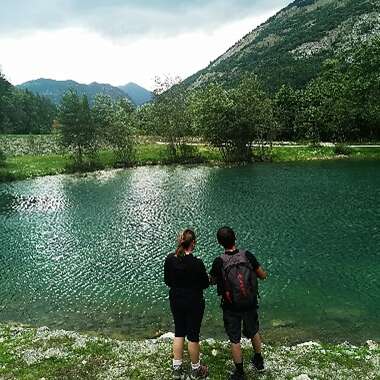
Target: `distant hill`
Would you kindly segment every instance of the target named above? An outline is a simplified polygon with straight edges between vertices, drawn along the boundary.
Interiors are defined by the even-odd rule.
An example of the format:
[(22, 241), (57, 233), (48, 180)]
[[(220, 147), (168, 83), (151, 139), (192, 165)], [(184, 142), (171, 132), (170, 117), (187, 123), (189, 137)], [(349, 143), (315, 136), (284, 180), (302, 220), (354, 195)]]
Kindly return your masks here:
[(81, 84), (71, 80), (63, 81), (58, 81), (50, 79), (40, 79), (29, 81), (17, 86), (18, 88), (27, 89), (32, 92), (49, 98), (53, 103), (58, 104), (65, 93), (71, 89), (82, 95), (87, 95), (90, 103), (94, 101), (95, 96), (100, 93), (103, 94), (108, 95), (115, 100), (125, 98), (134, 103), (125, 92), (118, 88), (107, 84), (102, 84), (95, 82), (88, 85), (84, 84)]
[(243, 72), (253, 72), (257, 74), (267, 88), (272, 91), (277, 90), (284, 83), (298, 88), (302, 87), (318, 74), (324, 61), (346, 51), (366, 41), (380, 36), (380, 0), (296, 0), (260, 26), (245, 36), (207, 67), (188, 78), (182, 84), (191, 88), (213, 81), (218, 81), (232, 87)]
[(153, 98), (153, 93), (140, 86), (136, 84), (131, 82), (123, 86), (118, 86), (118, 88), (125, 92), (134, 103), (138, 106), (139, 106), (151, 101)]

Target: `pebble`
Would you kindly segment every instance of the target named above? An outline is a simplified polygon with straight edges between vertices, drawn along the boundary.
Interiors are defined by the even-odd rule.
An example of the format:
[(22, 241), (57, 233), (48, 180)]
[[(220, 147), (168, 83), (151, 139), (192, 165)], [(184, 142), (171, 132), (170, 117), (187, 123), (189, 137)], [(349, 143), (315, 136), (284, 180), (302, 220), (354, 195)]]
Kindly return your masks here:
[(174, 339), (174, 334), (173, 332), (170, 332), (166, 333), (157, 338), (157, 340), (169, 340)]
[(292, 380), (311, 380), (309, 376), (306, 374), (302, 374), (296, 377), (293, 377)]

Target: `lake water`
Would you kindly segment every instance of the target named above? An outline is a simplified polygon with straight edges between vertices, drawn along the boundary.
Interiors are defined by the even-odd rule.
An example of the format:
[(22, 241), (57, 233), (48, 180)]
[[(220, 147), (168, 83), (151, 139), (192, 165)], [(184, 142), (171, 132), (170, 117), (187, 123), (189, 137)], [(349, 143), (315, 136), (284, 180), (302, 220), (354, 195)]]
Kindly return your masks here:
[[(84, 177), (64, 176), (48, 177), (0, 185), (0, 321), (14, 321), (55, 328), (74, 329), (130, 338), (149, 337), (171, 330), (172, 324), (163, 277), (163, 260), (175, 247), (175, 238), (178, 231), (186, 227), (194, 228), (198, 236), (196, 255), (202, 257), (208, 267), (221, 251), (216, 243), (215, 232), (220, 225), (229, 225), (236, 229), (239, 246), (252, 250), (271, 276), (261, 286), (261, 327), (267, 341), (299, 341), (309, 339), (332, 341), (380, 339), (380, 162), (360, 162), (340, 161), (285, 164), (259, 164), (238, 168), (198, 167), (145, 167), (119, 171), (102, 172)], [(208, 289), (206, 293), (207, 308), (202, 332), (204, 336), (224, 337), (220, 309), (215, 289)]]

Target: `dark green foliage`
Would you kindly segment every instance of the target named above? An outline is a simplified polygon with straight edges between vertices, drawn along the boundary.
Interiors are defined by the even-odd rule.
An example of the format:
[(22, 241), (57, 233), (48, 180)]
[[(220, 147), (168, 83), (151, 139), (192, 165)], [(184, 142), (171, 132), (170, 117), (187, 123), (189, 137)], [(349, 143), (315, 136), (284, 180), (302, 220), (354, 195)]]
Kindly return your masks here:
[(110, 147), (115, 153), (117, 164), (120, 166), (128, 166), (134, 163), (135, 159), (135, 139), (134, 137), (136, 120), (134, 109), (128, 101), (122, 99), (116, 102), (112, 101), (111, 97), (103, 95), (98, 95), (95, 99), (94, 106), (92, 110), (93, 121), (99, 134), (103, 140), (103, 144)]
[(265, 155), (264, 145), (271, 144), (275, 130), (275, 125), (272, 105), (256, 77), (251, 75), (246, 75), (235, 89), (227, 90), (218, 84), (211, 84), (205, 88), (194, 92), (192, 96), (191, 108), (198, 133), (209, 143), (220, 150), (225, 161), (250, 161), (252, 157), (251, 150), (254, 143), (259, 145), (258, 156)]
[(87, 97), (85, 96), (80, 97), (74, 92), (70, 91), (63, 96), (60, 106), (58, 118), (60, 125), (60, 133), (62, 146), (72, 152), (74, 160), (74, 166), (80, 168), (85, 165), (84, 161), (95, 161), (98, 147), (98, 139), (97, 132), (92, 116)]
[(6, 160), (6, 156), (2, 149), (0, 147), (0, 167), (3, 166), (4, 166)]
[(163, 139), (168, 145), (168, 152), (171, 160), (181, 162), (190, 158), (186, 155), (193, 151), (185, 148), (187, 138), (193, 136), (194, 132), (188, 104), (189, 100), (187, 91), (183, 91), (179, 85), (181, 81), (180, 78), (170, 78), (168, 77), (163, 80), (156, 78), (156, 83), (155, 98), (152, 105), (147, 106), (143, 117), (145, 117), (144, 129), (151, 135), (156, 135)]
[(334, 146), (334, 153), (337, 155), (343, 155), (347, 156), (352, 154), (353, 150), (352, 148), (344, 144), (340, 143)]
[(14, 88), (10, 83), (5, 80), (4, 76), (0, 72), (0, 133), (17, 134), (31, 134), (29, 133), (39, 134), (50, 133), (54, 119), (56, 115), (56, 107), (47, 99), (37, 95), (33, 95), (31, 92)]
[(378, 141), (380, 137), (380, 37), (348, 50), (334, 59), (325, 60), (320, 75), (309, 83), (305, 88), (296, 90), (288, 86), (282, 86), (275, 96), (275, 113), (280, 129), (280, 139), (296, 140), (305, 139), (315, 143), (322, 141), (333, 141), (338, 142), (367, 140)]

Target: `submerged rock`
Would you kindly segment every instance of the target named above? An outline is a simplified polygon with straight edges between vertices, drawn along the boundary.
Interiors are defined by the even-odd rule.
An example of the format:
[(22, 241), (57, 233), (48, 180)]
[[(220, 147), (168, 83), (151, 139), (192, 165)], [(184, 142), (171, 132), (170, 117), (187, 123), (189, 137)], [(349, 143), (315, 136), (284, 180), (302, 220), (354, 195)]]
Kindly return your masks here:
[(290, 320), (272, 320), (271, 323), (272, 327), (276, 327), (274, 328), (281, 327), (293, 327), (295, 326), (295, 322)]
[(379, 348), (379, 346), (375, 341), (371, 340), (367, 340), (366, 343), (369, 349), (371, 350), (375, 350)]

